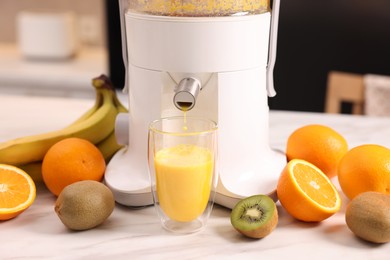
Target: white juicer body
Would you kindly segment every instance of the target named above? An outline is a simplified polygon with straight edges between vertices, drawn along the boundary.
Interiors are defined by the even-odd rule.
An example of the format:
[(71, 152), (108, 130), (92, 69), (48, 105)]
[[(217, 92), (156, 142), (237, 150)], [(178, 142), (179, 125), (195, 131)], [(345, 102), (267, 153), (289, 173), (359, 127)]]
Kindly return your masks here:
[[(239, 199), (255, 194), (273, 194), (277, 179), (286, 162), (285, 156), (269, 148), (268, 131), (267, 72), (270, 22), (270, 13), (244, 16), (214, 17), (180, 17), (158, 16), (127, 12), (125, 18), (128, 64), (129, 119), (128, 146), (117, 153), (108, 165), (105, 176), (105, 182), (111, 188), (118, 203), (130, 206), (141, 206), (153, 204), (149, 179), (147, 151), (148, 126), (154, 119), (184, 114), (173, 104), (174, 90), (180, 80), (187, 77), (192, 77), (200, 80), (202, 88), (193, 109), (188, 112), (188, 116), (200, 116), (214, 120), (218, 123), (219, 179), (215, 201), (221, 205), (232, 208)], [(268, 91), (273, 93), (273, 85)]]

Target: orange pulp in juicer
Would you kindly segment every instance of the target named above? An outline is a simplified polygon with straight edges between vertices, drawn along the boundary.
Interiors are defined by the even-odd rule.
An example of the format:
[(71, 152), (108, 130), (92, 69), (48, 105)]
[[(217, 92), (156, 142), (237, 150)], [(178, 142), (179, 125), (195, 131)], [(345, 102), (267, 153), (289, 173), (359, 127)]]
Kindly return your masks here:
[(130, 9), (141, 12), (160, 15), (173, 16), (227, 16), (237, 14), (259, 14), (271, 11), (270, 10), (270, 0), (148, 0), (135, 0), (130, 2)]

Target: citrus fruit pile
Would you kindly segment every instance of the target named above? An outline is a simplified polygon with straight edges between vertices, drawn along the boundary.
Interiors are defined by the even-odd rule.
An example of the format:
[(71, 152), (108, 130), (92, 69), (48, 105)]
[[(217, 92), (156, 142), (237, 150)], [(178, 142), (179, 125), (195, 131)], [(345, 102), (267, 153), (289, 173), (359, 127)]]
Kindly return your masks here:
[[(280, 175), (277, 186), (277, 192), (280, 203), (290, 215), (299, 220), (309, 222), (319, 222), (331, 216), (339, 211), (341, 203), (339, 192), (343, 192), (351, 201), (357, 196), (366, 192), (378, 192), (385, 195), (390, 195), (390, 149), (376, 144), (363, 144), (348, 150), (348, 145), (344, 137), (330, 127), (319, 125), (306, 125), (294, 131), (287, 140), (286, 152), (288, 163)], [(332, 181), (333, 176), (338, 182), (342, 191), (337, 190)]]
[(339, 211), (341, 204), (340, 194), (330, 179), (337, 175), (337, 172), (339, 163), (348, 150), (348, 145), (344, 137), (330, 127), (316, 124), (301, 127), (295, 130), (288, 138), (286, 148), (286, 156), (288, 161), (279, 178), (277, 186), (277, 193), (280, 203), (290, 215), (299, 220), (309, 222), (318, 222), (324, 220)]

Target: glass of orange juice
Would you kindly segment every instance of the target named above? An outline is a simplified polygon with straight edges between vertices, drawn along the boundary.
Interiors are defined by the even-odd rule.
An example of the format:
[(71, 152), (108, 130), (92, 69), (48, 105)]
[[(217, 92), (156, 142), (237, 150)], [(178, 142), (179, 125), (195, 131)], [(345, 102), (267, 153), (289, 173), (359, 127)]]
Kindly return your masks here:
[(148, 149), (150, 176), (154, 204), (163, 227), (167, 230), (177, 233), (191, 233), (202, 230), (205, 226), (212, 210), (218, 178), (217, 165), (217, 124), (210, 120), (202, 118), (170, 117), (157, 120), (151, 123), (149, 128)]

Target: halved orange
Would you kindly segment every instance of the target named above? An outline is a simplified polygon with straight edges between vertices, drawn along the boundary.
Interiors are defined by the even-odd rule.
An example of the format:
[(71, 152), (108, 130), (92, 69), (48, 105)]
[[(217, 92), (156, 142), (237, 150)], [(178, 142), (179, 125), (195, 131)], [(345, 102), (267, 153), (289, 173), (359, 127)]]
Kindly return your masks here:
[(29, 207), (34, 202), (36, 195), (36, 187), (34, 182), (28, 174), (22, 170), (14, 166), (4, 164), (0, 164), (0, 220), (7, 220), (13, 218), (17, 216)]
[(304, 160), (298, 159), (292, 159), (284, 168), (279, 178), (277, 186), (277, 194), (280, 202), (287, 212), (295, 218), (302, 221), (309, 222), (319, 222), (335, 214), (340, 208), (341, 204), (341, 200), (338, 192), (334, 185), (326, 175), (316, 166)]

